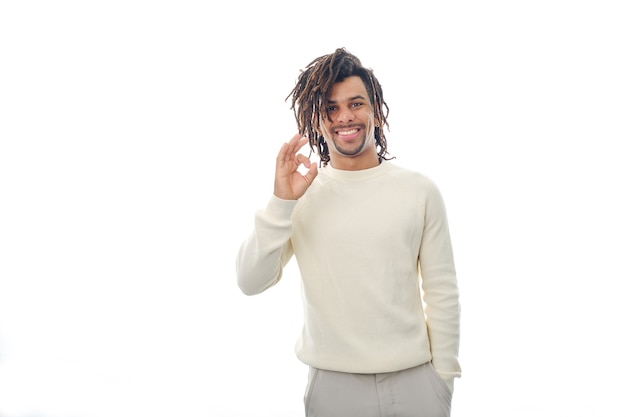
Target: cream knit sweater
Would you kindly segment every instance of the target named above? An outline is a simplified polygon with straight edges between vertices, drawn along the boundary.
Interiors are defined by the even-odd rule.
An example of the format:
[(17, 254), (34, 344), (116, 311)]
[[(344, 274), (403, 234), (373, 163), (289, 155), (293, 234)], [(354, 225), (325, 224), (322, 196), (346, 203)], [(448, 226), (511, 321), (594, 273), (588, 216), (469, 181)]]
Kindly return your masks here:
[(356, 373), (381, 373), (406, 369), (432, 360), (434, 367), (451, 388), (453, 379), (461, 374), (458, 358), (460, 323), (460, 304), (452, 249), (444, 203), (436, 185), (428, 178), (384, 160), (378, 167), (359, 171), (338, 170), (329, 165), (323, 168), (303, 197), (298, 200), (282, 200), (272, 195), (267, 206), (256, 214), (254, 231), (239, 249), (236, 262), (238, 285), (245, 294), (251, 295), (263, 292), (281, 280), (283, 266), (295, 255), (301, 274), (304, 315), (303, 329), (296, 346), (296, 355), (304, 363), (320, 369)]

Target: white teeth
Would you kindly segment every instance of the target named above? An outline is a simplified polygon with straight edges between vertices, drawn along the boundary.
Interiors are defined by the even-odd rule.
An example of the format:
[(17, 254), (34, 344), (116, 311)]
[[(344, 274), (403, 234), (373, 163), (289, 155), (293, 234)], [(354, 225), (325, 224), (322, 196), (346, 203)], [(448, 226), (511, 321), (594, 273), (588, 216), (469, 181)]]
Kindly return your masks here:
[(337, 134), (342, 135), (349, 135), (354, 134), (359, 130), (357, 129), (350, 129), (352, 130), (348, 130), (338, 131)]

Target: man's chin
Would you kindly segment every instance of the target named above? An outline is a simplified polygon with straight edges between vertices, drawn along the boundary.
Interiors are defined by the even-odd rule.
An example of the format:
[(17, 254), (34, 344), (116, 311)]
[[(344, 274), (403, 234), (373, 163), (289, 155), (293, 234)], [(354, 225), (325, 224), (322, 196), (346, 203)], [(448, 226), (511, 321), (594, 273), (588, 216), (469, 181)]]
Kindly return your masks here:
[(364, 148), (364, 142), (356, 143), (352, 146), (338, 146), (336, 141), (334, 144), (335, 151), (339, 154), (348, 157), (352, 157), (357, 156), (361, 153)]
[(346, 157), (354, 157), (358, 156), (361, 152), (362, 148), (351, 150), (336, 148), (336, 152), (340, 155)]

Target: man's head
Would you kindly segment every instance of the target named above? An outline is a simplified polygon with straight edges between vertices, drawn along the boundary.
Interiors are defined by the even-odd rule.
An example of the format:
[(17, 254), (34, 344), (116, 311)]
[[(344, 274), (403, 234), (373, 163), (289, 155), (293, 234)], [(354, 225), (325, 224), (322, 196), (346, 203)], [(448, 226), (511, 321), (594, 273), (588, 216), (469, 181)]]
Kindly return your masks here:
[[(387, 159), (387, 145), (383, 129), (387, 124), (388, 107), (383, 98), (382, 89), (372, 70), (362, 66), (361, 61), (342, 47), (333, 53), (316, 58), (300, 73), (295, 87), (287, 98), (291, 97), (291, 104), (298, 126), (299, 134), (308, 137), (312, 150), (316, 149), (322, 163), (326, 165), (330, 160), (331, 154), (348, 157), (357, 156), (365, 149), (374, 149), (378, 159)], [(349, 135), (353, 128), (357, 130), (358, 142), (356, 138)]]

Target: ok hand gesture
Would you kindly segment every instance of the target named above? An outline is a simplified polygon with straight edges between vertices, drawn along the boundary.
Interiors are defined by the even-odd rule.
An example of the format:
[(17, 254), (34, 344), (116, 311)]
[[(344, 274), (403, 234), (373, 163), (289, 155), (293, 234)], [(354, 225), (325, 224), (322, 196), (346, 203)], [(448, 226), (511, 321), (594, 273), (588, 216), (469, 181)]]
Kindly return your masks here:
[[(276, 197), (286, 200), (297, 200), (304, 194), (318, 173), (318, 168), (316, 164), (312, 164), (309, 158), (297, 153), (308, 141), (309, 139), (298, 134), (293, 136), (289, 142), (283, 144), (277, 157), (276, 162), (276, 166), (274, 188), (274, 193)], [(302, 164), (309, 170), (303, 175), (298, 171), (298, 167)]]

